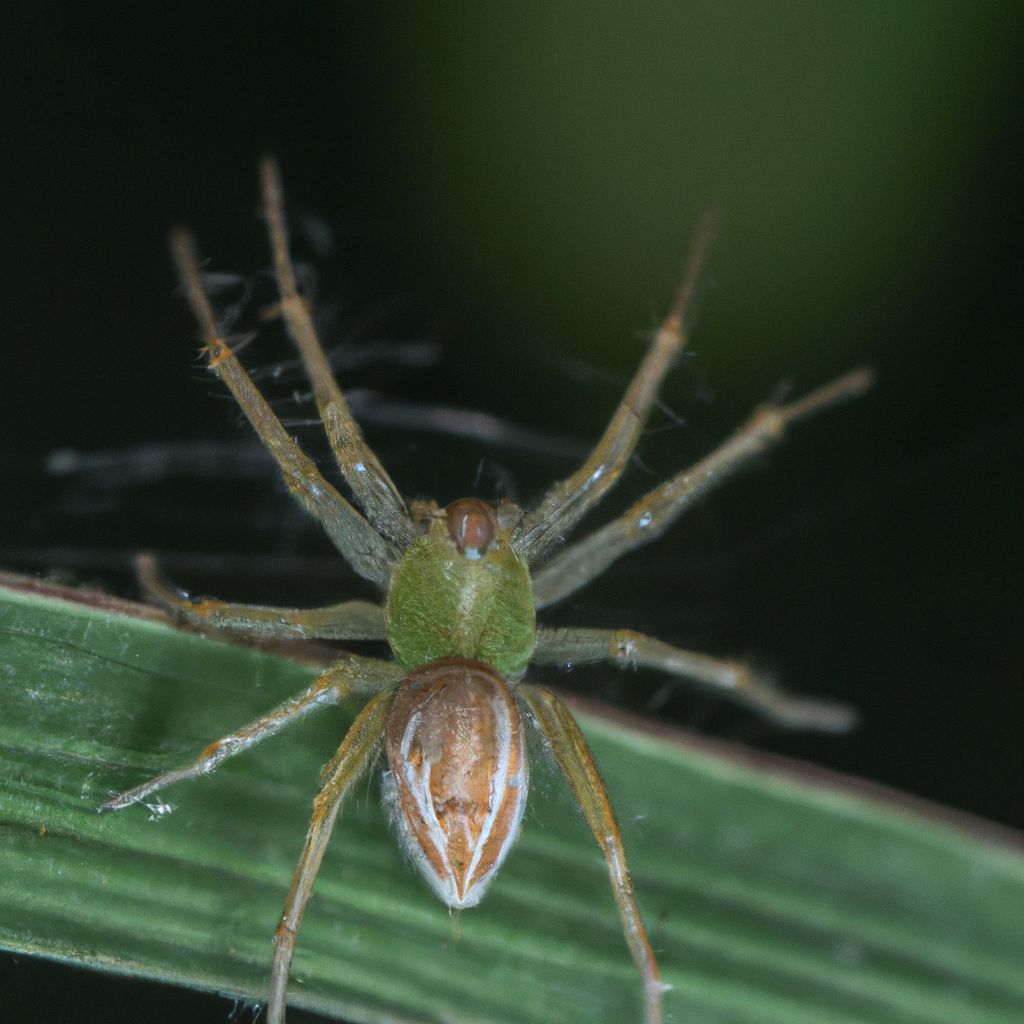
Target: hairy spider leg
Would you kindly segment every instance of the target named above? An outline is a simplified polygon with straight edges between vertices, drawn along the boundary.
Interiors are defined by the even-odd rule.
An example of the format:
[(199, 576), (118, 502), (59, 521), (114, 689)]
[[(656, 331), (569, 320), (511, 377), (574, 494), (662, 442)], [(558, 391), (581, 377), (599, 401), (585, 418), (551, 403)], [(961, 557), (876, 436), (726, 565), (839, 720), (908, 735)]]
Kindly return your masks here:
[(99, 808), (100, 812), (119, 810), (143, 799), (153, 792), (180, 781), (210, 774), (224, 761), (268, 738), (312, 712), (337, 704), (354, 693), (376, 693), (396, 683), (403, 675), (393, 662), (346, 654), (330, 665), (306, 690), (283, 702), (268, 713), (238, 730), (211, 743), (191, 762), (162, 773), (147, 781), (114, 797)]
[(520, 683), (515, 691), (526, 703), (537, 726), (561, 769), (606, 860), (614, 897), (620, 914), (627, 943), (644, 985), (646, 1024), (661, 1024), (661, 996), (667, 987), (661, 982), (658, 966), (634, 898), (619, 827), (606, 789), (585, 739), (569, 709), (553, 692), (543, 687)]
[(396, 687), (392, 687), (379, 693), (364, 707), (346, 735), (336, 755), (323, 769), (320, 779), (320, 789), (315, 798), (308, 833), (293, 879), (281, 919), (274, 936), (274, 955), (268, 1001), (268, 1024), (284, 1024), (289, 973), (301, 920), (337, 816), (350, 789), (372, 764), (381, 747), (384, 730)]
[(280, 172), (275, 159), (266, 156), (260, 163), (263, 209), (268, 228), (283, 317), (289, 333), (298, 350), (311, 383), (322, 422), (336, 461), (357, 502), (372, 525), (386, 537), (400, 546), (407, 546), (416, 537), (416, 530), (398, 490), (366, 442), (345, 400), (320, 343), (308, 305), (299, 293), (290, 257)]
[(833, 732), (847, 732), (857, 722), (857, 713), (852, 707), (837, 702), (798, 697), (776, 688), (769, 679), (757, 674), (744, 662), (717, 658), (698, 652), (683, 649), (631, 630), (566, 628), (538, 630), (533, 663), (567, 665), (606, 662), (621, 668), (647, 668), (662, 671), (691, 681), (750, 706), (760, 714), (787, 727)]
[(386, 625), (382, 606), (367, 601), (353, 600), (325, 607), (300, 609), (224, 602), (213, 598), (194, 599), (162, 575), (153, 556), (144, 553), (135, 559), (136, 577), (145, 594), (193, 625), (235, 630), (268, 639), (298, 639), (381, 640), (386, 638)]
[(287, 487), (308, 512), (318, 520), (337, 549), (359, 574), (386, 588), (390, 576), (390, 569), (398, 557), (398, 551), (392, 543), (378, 533), (348, 501), (320, 474), (315, 465), (286, 431), (220, 333), (216, 319), (202, 284), (193, 239), (186, 230), (176, 230), (171, 237), (171, 251), (191, 308), (199, 324), (209, 359), (209, 366), (226, 385), (277, 464)]
[(513, 537), (513, 546), (528, 563), (538, 561), (565, 537), (574, 525), (618, 480), (635, 448), (664, 377), (687, 340), (685, 321), (714, 236), (717, 216), (708, 210), (699, 221), (683, 276), (671, 309), (654, 336), (651, 346), (600, 440), (582, 466), (570, 476), (551, 487), (537, 506), (525, 514)]
[(873, 373), (865, 367), (844, 375), (801, 398), (785, 405), (766, 405), (758, 408), (747, 422), (716, 450), (694, 465), (678, 473), (638, 500), (621, 516), (561, 551), (533, 575), (534, 603), (538, 609), (553, 604), (590, 582), (622, 555), (657, 538), (697, 501), (771, 446), (781, 441), (788, 427), (796, 420), (817, 412), (840, 401), (861, 395), (872, 385)]

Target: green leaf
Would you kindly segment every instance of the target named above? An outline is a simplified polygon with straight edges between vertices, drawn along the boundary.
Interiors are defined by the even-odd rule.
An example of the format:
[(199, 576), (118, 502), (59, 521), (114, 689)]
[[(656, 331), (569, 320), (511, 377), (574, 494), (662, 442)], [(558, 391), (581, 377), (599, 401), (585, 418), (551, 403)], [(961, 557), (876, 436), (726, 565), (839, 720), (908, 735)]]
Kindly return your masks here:
[[(301, 845), (319, 768), (338, 745), (354, 709), (330, 709), (228, 763), (210, 778), (171, 788), (146, 805), (99, 817), (94, 809), (111, 795), (181, 760), (304, 685), (316, 668), (175, 629), (150, 610), (8, 580), (0, 609), (0, 946), (247, 997), (260, 997), (267, 981), (273, 932)], [(619, 813), (637, 894), (667, 981), (666, 1021), (773, 1024), (911, 1021), (986, 1024), (1024, 1020), (1024, 859), (1017, 850), (913, 810), (680, 739), (581, 714)], [(453, 918), (404, 863), (380, 810), (376, 782), (363, 785), (340, 819), (301, 932), (291, 983), (292, 1003), (360, 1021), (557, 1022), (621, 1022), (641, 1019), (640, 986), (623, 941), (601, 857), (555, 770), (538, 757), (523, 836), (481, 907)]]

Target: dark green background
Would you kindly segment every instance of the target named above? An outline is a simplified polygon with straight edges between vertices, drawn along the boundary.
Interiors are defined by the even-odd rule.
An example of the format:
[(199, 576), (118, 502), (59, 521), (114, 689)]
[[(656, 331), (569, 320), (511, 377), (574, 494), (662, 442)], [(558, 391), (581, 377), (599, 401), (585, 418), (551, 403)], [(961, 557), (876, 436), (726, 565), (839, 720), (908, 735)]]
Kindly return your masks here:
[[(255, 160), (265, 150), (278, 152), (295, 208), (315, 211), (336, 230), (337, 254), (322, 264), (325, 293), (339, 297), (338, 337), (368, 320), (370, 337), (425, 337), (441, 345), (447, 361), (425, 372), (380, 368), (352, 375), (358, 384), (429, 403), (476, 406), (538, 430), (585, 439), (597, 436), (642, 350), (641, 335), (667, 303), (698, 211), (717, 202), (725, 217), (692, 350), (665, 388), (666, 405), (684, 424), (659, 414), (614, 508), (704, 451), (786, 378), (802, 391), (861, 361), (877, 367), (880, 385), (869, 399), (804, 426), (780, 453), (548, 621), (635, 626), (708, 651), (757, 656), (796, 689), (843, 697), (863, 710), (862, 730), (841, 740), (783, 735), (708, 699), (662, 692), (661, 679), (596, 670), (560, 682), (690, 726), (814, 760), (1018, 826), (1024, 824), (1020, 714), (1021, 228), (1022, 88), (1015, 65), (1023, 19), (1017, 4), (1013, 3), (471, 5), (367, 7), (305, 4), (266, 12), (243, 6), (148, 7), (144, 15), (44, 13), (26, 33), (7, 33), (20, 83), (6, 125), (6, 320), (1, 561), (12, 567), (63, 566), (129, 594), (126, 551), (153, 546), (194, 588), (258, 600), (330, 601), (356, 587), (319, 540), (305, 535), (275, 485), (181, 480), (111, 493), (44, 478), (40, 459), (58, 446), (94, 450), (140, 442), (244, 437), (233, 410), (200, 371), (163, 248), (168, 225), (192, 223), (216, 269), (250, 271), (266, 264), (255, 209)], [(380, 429), (369, 432), (402, 488), (448, 501), (471, 490), (482, 457), (482, 493), (505, 477), (524, 501), (573, 466), (571, 458)], [(3, 990), (59, 1019), (225, 1020), (229, 1005), (21, 962), (3, 964)], [(249, 365), (282, 358), (285, 349), (255, 347)]]

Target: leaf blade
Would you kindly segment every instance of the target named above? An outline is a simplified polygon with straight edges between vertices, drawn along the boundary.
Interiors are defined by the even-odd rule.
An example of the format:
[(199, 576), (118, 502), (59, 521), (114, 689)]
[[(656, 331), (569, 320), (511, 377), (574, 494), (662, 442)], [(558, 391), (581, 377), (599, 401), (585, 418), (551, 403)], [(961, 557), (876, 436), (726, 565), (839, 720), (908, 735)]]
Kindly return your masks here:
[[(271, 938), (301, 842), (319, 767), (333, 752), (354, 709), (328, 712), (222, 767), (215, 776), (159, 794), (173, 812), (135, 808), (102, 817), (92, 812), (108, 795), (175, 763), (307, 683), (312, 667), (174, 629), (158, 619), (8, 588), (0, 596), (0, 946), (258, 999), (266, 986)], [(909, 1021), (1010, 1024), (1023, 1009), (1024, 857), (887, 803), (773, 772), (593, 717), (581, 717), (619, 812), (639, 901), (667, 978), (666, 1020), (693, 1022)], [(403, 863), (369, 786), (343, 811), (300, 937), (291, 999), (325, 1014), (369, 1021), (620, 1021), (640, 1018), (640, 988), (622, 939), (599, 853), (551, 766), (540, 763), (522, 840), (482, 907), (461, 916), (457, 941), (447, 913)]]

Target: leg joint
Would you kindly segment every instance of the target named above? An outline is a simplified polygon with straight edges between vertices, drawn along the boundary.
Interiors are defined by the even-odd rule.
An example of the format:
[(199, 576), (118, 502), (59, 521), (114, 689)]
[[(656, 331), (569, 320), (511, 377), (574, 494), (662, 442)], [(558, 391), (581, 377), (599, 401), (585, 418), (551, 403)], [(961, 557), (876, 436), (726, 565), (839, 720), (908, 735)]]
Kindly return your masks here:
[(634, 667), (638, 664), (639, 654), (638, 647), (643, 638), (642, 634), (629, 630), (617, 630), (612, 633), (609, 645), (609, 656), (615, 661), (630, 665)]

